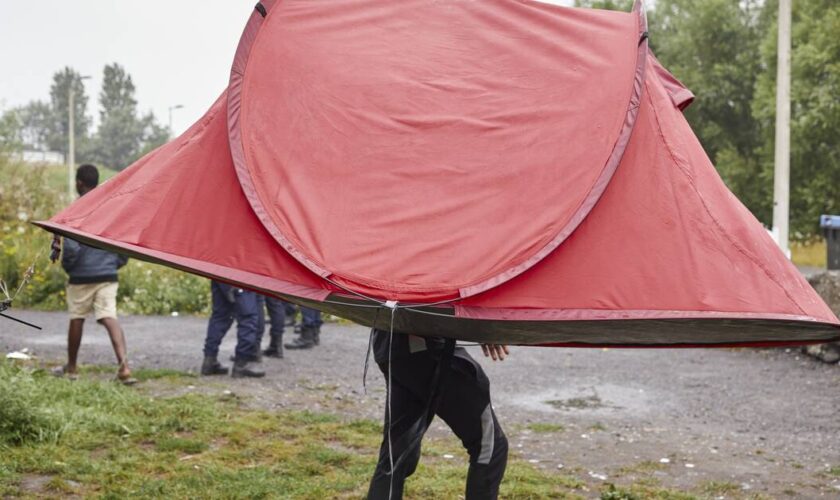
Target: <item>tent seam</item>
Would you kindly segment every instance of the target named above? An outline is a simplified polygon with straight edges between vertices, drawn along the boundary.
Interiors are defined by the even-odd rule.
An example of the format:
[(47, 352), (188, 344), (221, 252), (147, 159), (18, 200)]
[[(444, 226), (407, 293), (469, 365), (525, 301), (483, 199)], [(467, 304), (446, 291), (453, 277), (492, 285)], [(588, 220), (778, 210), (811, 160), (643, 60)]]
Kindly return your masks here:
[[(662, 132), (662, 127), (658, 111), (649, 91), (645, 93), (653, 111), (653, 115), (656, 122), (657, 133), (662, 140), (669, 155), (674, 162), (686, 178), (689, 184), (701, 203), (706, 213), (712, 220), (717, 228), (737, 251), (743, 255), (758, 268), (775, 284), (782, 290), (784, 294), (797, 309), (805, 316), (810, 316), (796, 300), (792, 296), (789, 292), (773, 275), (769, 270), (756, 259), (752, 254), (742, 247), (732, 238), (712, 212), (708, 204), (697, 187), (692, 177), (688, 172), (684, 164), (684, 161), (675, 154), (674, 149)], [(650, 84), (645, 83), (645, 87), (648, 88)]]

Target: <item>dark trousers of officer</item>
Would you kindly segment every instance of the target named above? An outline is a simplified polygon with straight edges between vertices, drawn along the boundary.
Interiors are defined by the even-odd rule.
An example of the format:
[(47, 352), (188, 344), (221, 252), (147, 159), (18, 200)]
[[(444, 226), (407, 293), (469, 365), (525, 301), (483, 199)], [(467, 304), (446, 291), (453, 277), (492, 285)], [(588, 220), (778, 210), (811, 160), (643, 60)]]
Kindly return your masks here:
[(321, 326), (323, 322), (321, 318), (321, 312), (317, 310), (305, 307), (301, 307), (302, 322), (303, 326), (317, 328)]
[[(319, 327), (323, 324), (321, 311), (305, 307), (300, 307), (303, 325), (311, 327)], [(284, 309), (283, 313), (284, 317), (294, 317), (297, 313), (299, 307), (294, 304), (282, 301), (278, 299), (270, 299), (283, 304)], [(269, 302), (267, 302), (269, 310), (269, 316), (273, 318), (271, 306)]]
[(258, 349), (262, 344), (262, 340), (265, 328), (265, 318), (263, 308), (267, 309), (269, 317), (270, 326), (269, 337), (280, 339), (283, 335), (285, 325), (286, 313), (286, 302), (272, 297), (264, 296), (260, 296), (260, 302), (259, 306), (260, 314), (260, 319), (258, 329), (258, 338), (257, 343)]
[(204, 351), (204, 355), (210, 357), (217, 357), (221, 342), (235, 320), (237, 324), (237, 342), (235, 353), (236, 359), (247, 360), (255, 359), (258, 347), (259, 331), (261, 311), (258, 294), (214, 281), (211, 283), (212, 305), (212, 311), (207, 330)]
[[(443, 388), (435, 414), (444, 420), (462, 442), (470, 457), (466, 488), (466, 499), (496, 499), (506, 466), (508, 447), (507, 440), (492, 409), (490, 400), (489, 381), (480, 366), (463, 349), (458, 349), (443, 383)], [(391, 419), (386, 406), (385, 432), (378, 463), (368, 491), (368, 499), (387, 499), (392, 486), (391, 499), (402, 499), (405, 479), (415, 471), (421, 455), (419, 441), (431, 422), (426, 419), (428, 404), (439, 356), (427, 351), (392, 360)], [(391, 485), (388, 435), (387, 430), (391, 424), (391, 443), (395, 463), (399, 457), (406, 456), (395, 467), (393, 481)], [(388, 379), (388, 364), (379, 364), (383, 373)]]
[(269, 317), (270, 323), (270, 337), (282, 337), (284, 331), (286, 315), (286, 303), (282, 300), (270, 297), (265, 297), (265, 302)]

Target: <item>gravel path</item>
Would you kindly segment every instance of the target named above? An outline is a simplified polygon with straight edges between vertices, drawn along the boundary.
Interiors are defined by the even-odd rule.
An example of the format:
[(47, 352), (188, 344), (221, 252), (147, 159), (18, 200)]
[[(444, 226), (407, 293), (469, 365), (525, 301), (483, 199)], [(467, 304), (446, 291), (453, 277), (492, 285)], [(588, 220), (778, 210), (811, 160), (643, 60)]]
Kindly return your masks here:
[[(654, 477), (665, 486), (706, 491), (716, 498), (717, 492), (735, 488), (726, 498), (763, 494), (775, 498), (840, 498), (840, 367), (817, 363), (788, 350), (622, 350), (523, 348), (514, 348), (510, 359), (500, 364), (482, 361), (492, 382), (495, 406), (516, 453), (540, 467), (571, 473), (586, 480), (592, 496), (603, 481), (625, 484), (643, 477)], [(234, 391), (251, 404), (266, 408), (302, 408), (340, 413), (352, 417), (380, 418), (385, 392), (377, 369), (369, 373), (367, 395), (362, 391), (362, 377), (368, 330), (354, 325), (328, 324), (323, 327), (321, 347), (305, 352), (288, 352), (285, 360), (265, 360), (265, 380), (199, 379), (192, 386), (161, 384), (160, 391)], [(196, 371), (199, 366), (206, 319), (190, 317), (131, 317), (122, 318), (133, 366)], [(7, 351), (29, 348), (44, 360), (59, 362), (65, 354), (65, 314), (10, 310), (13, 315), (45, 327), (41, 333), (0, 318), (0, 349)], [(89, 321), (79, 361), (100, 364), (114, 362), (105, 330)], [(232, 331), (221, 348), (225, 358), (233, 351), (235, 337)], [(450, 432), (437, 420), (431, 432), (442, 436)]]

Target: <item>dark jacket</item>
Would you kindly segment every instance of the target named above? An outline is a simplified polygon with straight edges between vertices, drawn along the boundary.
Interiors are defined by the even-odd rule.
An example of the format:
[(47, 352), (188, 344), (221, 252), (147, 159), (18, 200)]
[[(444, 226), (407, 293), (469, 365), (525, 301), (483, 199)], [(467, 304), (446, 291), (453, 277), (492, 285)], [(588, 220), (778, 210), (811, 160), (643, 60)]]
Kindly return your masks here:
[(388, 363), (389, 359), (398, 359), (419, 352), (427, 351), (436, 356), (443, 352), (445, 343), (444, 339), (436, 337), (422, 337), (393, 332), (393, 342), (391, 342), (391, 332), (376, 329), (373, 331), (372, 348), (376, 364), (384, 364)]
[(91, 283), (118, 282), (117, 271), (127, 263), (128, 257), (120, 255), (85, 245), (68, 238), (64, 238), (62, 261), (62, 266), (69, 276), (69, 284), (86, 284)]

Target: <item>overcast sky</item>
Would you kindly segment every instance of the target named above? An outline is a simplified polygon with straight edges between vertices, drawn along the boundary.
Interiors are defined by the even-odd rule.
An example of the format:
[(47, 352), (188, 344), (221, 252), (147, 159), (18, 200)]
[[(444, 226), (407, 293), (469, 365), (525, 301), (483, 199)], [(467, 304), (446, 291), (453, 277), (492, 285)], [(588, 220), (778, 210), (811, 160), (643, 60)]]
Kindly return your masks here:
[[(68, 65), (93, 79), (85, 81), (89, 104), (89, 113), (96, 121), (98, 113), (97, 99), (104, 65), (117, 61), (130, 73), (137, 89), (137, 97), (141, 112), (153, 111), (162, 125), (168, 123), (168, 107), (179, 104), (185, 107), (173, 113), (173, 131), (180, 133), (201, 116), (227, 85), (230, 66), (241, 31), (257, 0), (43, 0), (36, 2), (24, 0), (0, 0), (0, 110), (24, 104), (35, 99), (48, 100), (53, 73)], [(573, 0), (554, 0), (550, 3), (570, 4)]]
[(68, 65), (93, 78), (85, 82), (91, 116), (97, 114), (97, 99), (104, 65), (118, 61), (133, 77), (141, 111), (153, 111), (161, 123), (167, 124), (169, 106), (183, 104), (184, 108), (173, 113), (173, 127), (178, 134), (200, 117), (226, 86), (231, 62), (243, 27), (255, 4), (255, 0), (43, 0), (36, 2), (21, 0), (0, 0), (0, 100), (0, 108), (5, 109), (37, 99), (48, 100), (53, 73)]

